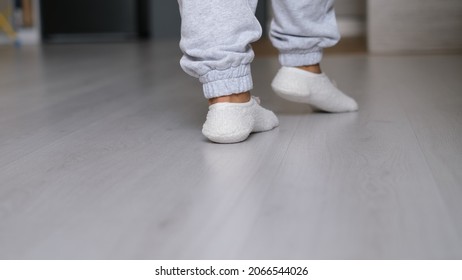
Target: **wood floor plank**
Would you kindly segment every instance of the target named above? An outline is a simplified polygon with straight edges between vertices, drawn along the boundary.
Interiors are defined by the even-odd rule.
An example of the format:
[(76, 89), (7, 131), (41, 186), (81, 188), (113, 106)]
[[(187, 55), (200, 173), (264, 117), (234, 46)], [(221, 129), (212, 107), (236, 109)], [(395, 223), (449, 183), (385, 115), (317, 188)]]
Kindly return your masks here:
[[(140, 67), (132, 62), (128, 64), (129, 68), (122, 69), (118, 68), (111, 69), (102, 64), (99, 68), (98, 72), (107, 72), (102, 76), (97, 76), (89, 80), (83, 79), (76, 73), (65, 75), (65, 79), (72, 81), (72, 86), (68, 83), (58, 87), (45, 90), (31, 90), (25, 97), (21, 96), (22, 90), (25, 86), (21, 83), (16, 84), (18, 96), (12, 95), (8, 100), (13, 104), (7, 104), (14, 114), (6, 110), (5, 116), (0, 122), (2, 129), (0, 136), (0, 144), (3, 148), (0, 152), (0, 167), (55, 140), (102, 118), (106, 115), (122, 109), (134, 102), (143, 102), (141, 96), (154, 94), (157, 90), (162, 91), (161, 87), (155, 88), (160, 80), (166, 81), (172, 77), (171, 72), (179, 72), (174, 56), (169, 63), (171, 71), (161, 67), (166, 63), (165, 59), (160, 61), (156, 66)], [(49, 88), (48, 78), (41, 82), (44, 88)], [(57, 71), (55, 79), (59, 80), (63, 78), (62, 74)], [(107, 55), (106, 61), (113, 60), (113, 55)], [(11, 116), (7, 117), (9, 112)], [(1, 101), (5, 101), (4, 97)]]
[[(7, 104), (0, 121), (0, 259), (305, 259), (457, 259), (462, 257), (461, 223), (459, 218), (462, 180), (460, 173), (461, 131), (460, 56), (403, 56), (335, 55), (324, 59), (324, 70), (346, 91), (359, 101), (360, 112), (347, 114), (327, 114), (315, 111), (305, 105), (284, 101), (271, 92), (270, 83), (279, 66), (276, 57), (257, 58), (252, 66), (255, 88), (252, 93), (279, 116), (281, 125), (271, 132), (254, 134), (246, 142), (232, 145), (216, 145), (205, 140), (200, 131), (207, 109), (199, 83), (182, 72), (178, 64), (178, 47), (176, 42), (82, 46), (65, 45), (54, 46), (24, 54), (0, 50), (0, 59), (19, 69), (28, 69), (29, 64), (36, 67), (20, 73), (0, 75), (0, 84), (9, 90), (0, 93), (0, 103)], [(441, 72), (446, 64), (453, 71), (439, 80), (425, 79), (431, 72), (424, 65), (432, 65)], [(73, 84), (75, 89), (64, 89)]]
[[(356, 115), (309, 115), (299, 126), (280, 173), (274, 183), (248, 241), (243, 245), (241, 258), (262, 258), (367, 259), (460, 258), (462, 251), (460, 235), (456, 228), (458, 221), (451, 219), (443, 197), (440, 193), (413, 132), (405, 108), (399, 101), (398, 92), (391, 90), (385, 84), (381, 70), (387, 59), (369, 59), (365, 80), (349, 79), (354, 85), (343, 84), (344, 90), (352, 89), (362, 83), (364, 87), (360, 93), (367, 93), (368, 100), (358, 98), (362, 104), (360, 112)], [(350, 59), (348, 65), (353, 67), (358, 60)]]
[[(462, 107), (462, 81), (460, 77), (462, 70), (462, 55), (455, 56), (433, 56), (422, 59), (409, 59), (407, 64), (397, 61), (392, 61), (393, 65), (383, 66), (383, 70), (390, 77), (397, 81), (394, 86), (400, 93), (400, 103), (404, 105), (407, 115), (411, 122), (413, 130), (437, 185), (439, 191), (445, 202), (458, 230), (459, 235), (462, 239), (462, 223), (459, 222), (462, 211), (460, 200), (462, 196)], [(397, 66), (407, 75), (401, 75), (392, 69)], [(433, 76), (435, 72), (446, 73), (435, 78), (428, 78)], [(421, 82), (427, 79), (431, 81), (427, 83)], [(432, 65), (431, 70), (424, 66)], [(422, 67), (418, 72), (414, 69)]]

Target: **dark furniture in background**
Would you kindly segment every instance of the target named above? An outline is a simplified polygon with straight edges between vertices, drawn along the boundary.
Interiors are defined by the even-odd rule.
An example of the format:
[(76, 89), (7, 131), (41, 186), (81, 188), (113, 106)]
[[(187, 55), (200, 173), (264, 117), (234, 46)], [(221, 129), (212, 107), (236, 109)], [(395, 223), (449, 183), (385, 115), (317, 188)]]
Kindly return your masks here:
[[(141, 38), (152, 38), (156, 39), (171, 38), (179, 38), (181, 23), (177, 1), (171, 0), (41, 0), (40, 5), (42, 29), (42, 37), (44, 42), (53, 43), (92, 42), (103, 42), (133, 40)], [(267, 4), (265, 0), (260, 0), (256, 15), (262, 24), (263, 29), (266, 34), (266, 14)]]
[(137, 2), (129, 0), (45, 0), (41, 0), (40, 5), (42, 29), (42, 37), (45, 42), (86, 42), (115, 41), (133, 39), (138, 36), (137, 11)]

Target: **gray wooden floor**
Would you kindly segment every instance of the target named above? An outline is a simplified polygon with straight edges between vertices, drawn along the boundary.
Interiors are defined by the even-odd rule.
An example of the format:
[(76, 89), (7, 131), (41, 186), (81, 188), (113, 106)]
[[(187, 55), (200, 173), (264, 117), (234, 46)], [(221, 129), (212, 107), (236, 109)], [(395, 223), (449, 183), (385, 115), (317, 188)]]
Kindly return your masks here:
[(324, 58), (324, 70), (347, 92), (359, 101), (360, 112), (347, 114), (327, 114), (313, 111), (304, 105), (289, 103), (271, 93), (269, 84), (278, 67), (276, 57), (257, 58), (253, 65), (256, 87), (253, 93), (280, 116), (280, 127), (268, 133), (254, 134), (244, 144), (218, 145), (207, 142), (199, 132), (207, 110), (198, 82), (183, 73), (178, 64), (179, 54), (177, 43), (110, 45), (62, 45), (22, 49), (0, 48), (0, 258), (7, 259), (461, 259), (462, 252), (462, 55), (402, 56), (335, 55)]

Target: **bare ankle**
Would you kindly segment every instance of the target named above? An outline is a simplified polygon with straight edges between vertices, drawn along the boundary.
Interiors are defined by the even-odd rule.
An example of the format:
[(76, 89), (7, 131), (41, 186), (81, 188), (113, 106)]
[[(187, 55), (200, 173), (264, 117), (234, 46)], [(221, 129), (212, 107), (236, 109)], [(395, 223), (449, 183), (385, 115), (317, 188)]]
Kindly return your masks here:
[(314, 65), (298, 66), (297, 68), (314, 73), (319, 74), (323, 73), (322, 72), (320, 65), (321, 64), (316, 64)]
[(209, 104), (209, 105), (213, 105), (213, 104), (226, 102), (229, 103), (244, 103), (249, 101), (251, 97), (250, 92), (248, 91), (246, 92), (240, 93), (223, 96), (212, 98), (208, 100)]

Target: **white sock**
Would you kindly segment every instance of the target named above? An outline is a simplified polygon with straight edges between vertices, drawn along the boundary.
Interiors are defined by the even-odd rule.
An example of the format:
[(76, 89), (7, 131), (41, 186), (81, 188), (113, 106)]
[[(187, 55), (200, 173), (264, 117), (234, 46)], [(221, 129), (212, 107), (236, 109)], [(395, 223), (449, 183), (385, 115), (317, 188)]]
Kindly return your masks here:
[(271, 111), (264, 108), (259, 105), (259, 99), (253, 96), (250, 101), (245, 103), (217, 103), (210, 106), (208, 112), (206, 121), (203, 126), (202, 133), (211, 141), (219, 143), (234, 143), (244, 141), (253, 132), (260, 132), (270, 130), (278, 126), (279, 122), (275, 114)]
[(358, 110), (358, 106), (354, 99), (346, 95), (334, 86), (327, 76), (323, 73), (321, 74), (317, 74), (293, 67), (282, 67), (273, 80), (272, 85), (273, 90), (280, 96), (285, 99), (296, 102), (307, 103), (327, 112), (335, 112), (333, 113), (354, 111)]

